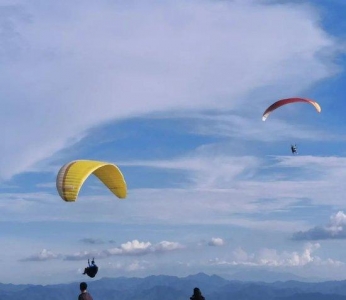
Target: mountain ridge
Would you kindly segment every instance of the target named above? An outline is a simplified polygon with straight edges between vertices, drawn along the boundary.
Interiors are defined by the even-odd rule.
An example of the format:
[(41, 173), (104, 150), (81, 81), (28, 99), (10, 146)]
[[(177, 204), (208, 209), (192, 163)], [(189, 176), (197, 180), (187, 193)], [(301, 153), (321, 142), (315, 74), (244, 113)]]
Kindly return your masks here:
[[(305, 282), (295, 281), (278, 281), (271, 283), (233, 280), (229, 280), (217, 275), (208, 275), (204, 273), (199, 273), (182, 277), (163, 275), (153, 275), (141, 278), (135, 277), (102, 278), (97, 280), (88, 282), (88, 288), (94, 299), (121, 300), (178, 300), (189, 299), (192, 293), (194, 287), (199, 287), (207, 300), (227, 300), (231, 299), (240, 300), (291, 300), (295, 299), (304, 300), (316, 299), (325, 300), (346, 300), (346, 281)], [(0, 300), (20, 300), (24, 298), (28, 300), (67, 300), (78, 296), (79, 292), (79, 282), (67, 283), (48, 285), (17, 285), (0, 283)]]

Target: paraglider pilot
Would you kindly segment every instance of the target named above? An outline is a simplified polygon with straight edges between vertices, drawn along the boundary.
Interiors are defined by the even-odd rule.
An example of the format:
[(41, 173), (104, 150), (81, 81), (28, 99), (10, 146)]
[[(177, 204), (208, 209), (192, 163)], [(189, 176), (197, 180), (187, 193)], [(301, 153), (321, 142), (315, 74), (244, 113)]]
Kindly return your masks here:
[(86, 267), (83, 274), (87, 274), (89, 277), (94, 278), (98, 271), (98, 268), (94, 261), (94, 257), (92, 261), (91, 260), (91, 265), (89, 259), (88, 260), (88, 267)]
[(295, 145), (291, 145), (291, 148), (292, 154), (297, 154), (297, 146)]

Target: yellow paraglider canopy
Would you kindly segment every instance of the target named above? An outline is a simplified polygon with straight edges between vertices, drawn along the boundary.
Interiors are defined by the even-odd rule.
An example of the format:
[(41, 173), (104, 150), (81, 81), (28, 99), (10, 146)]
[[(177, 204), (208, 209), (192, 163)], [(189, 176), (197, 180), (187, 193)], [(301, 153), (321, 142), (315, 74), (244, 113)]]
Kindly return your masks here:
[(58, 192), (62, 199), (68, 202), (74, 202), (77, 198), (82, 185), (87, 178), (92, 174), (99, 178), (108, 188), (111, 192), (119, 198), (125, 198), (127, 193), (127, 186), (122, 173), (116, 165), (110, 163), (90, 160), (77, 160), (65, 164), (60, 170), (57, 176), (56, 185)]

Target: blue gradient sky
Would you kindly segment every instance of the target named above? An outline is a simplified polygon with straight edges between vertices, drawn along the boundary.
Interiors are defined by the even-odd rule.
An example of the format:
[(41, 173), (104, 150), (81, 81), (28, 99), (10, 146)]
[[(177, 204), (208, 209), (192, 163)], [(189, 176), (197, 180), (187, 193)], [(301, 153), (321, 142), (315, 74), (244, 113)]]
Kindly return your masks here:
[[(0, 178), (1, 240), (0, 259), (6, 270), (0, 277), (0, 282), (48, 284), (81, 280), (87, 258), (95, 257), (100, 269), (98, 277), (143, 276), (154, 274), (185, 275), (200, 272), (229, 276), (239, 271), (267, 270), (291, 273), (308, 278), (344, 279), (346, 275), (345, 233), (346, 227), (345, 185), (346, 173), (345, 95), (346, 5), (345, 1), (213, 1), (209, 0), (139, 1), (33, 1), (2, 0), (0, 4), (0, 139)], [(88, 178), (76, 203), (64, 203), (55, 190), (56, 174), (62, 165), (74, 159), (94, 159), (114, 162), (122, 170), (128, 185), (128, 198), (121, 201), (111, 195), (96, 178)], [(307, 104), (290, 105), (274, 112), (265, 123), (260, 120), (263, 112), (273, 101), (292, 96), (308, 97), (317, 100), (323, 109), (320, 115)], [(290, 155), (290, 143), (298, 144), (299, 156)]]

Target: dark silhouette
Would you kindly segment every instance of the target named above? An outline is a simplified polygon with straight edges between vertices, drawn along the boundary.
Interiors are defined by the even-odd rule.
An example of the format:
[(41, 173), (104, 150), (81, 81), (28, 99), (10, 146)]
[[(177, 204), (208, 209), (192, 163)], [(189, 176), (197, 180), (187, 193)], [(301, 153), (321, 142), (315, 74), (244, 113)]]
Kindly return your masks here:
[(92, 296), (88, 293), (87, 288), (87, 283), (83, 282), (81, 282), (80, 285), (80, 289), (81, 293), (78, 298), (78, 300), (93, 300)]
[(292, 154), (297, 154), (297, 146), (295, 145), (291, 145), (291, 148)]
[(94, 278), (98, 271), (98, 268), (94, 261), (94, 257), (90, 265), (90, 262), (88, 258), (88, 267), (86, 267), (83, 274), (87, 274), (89, 277)]
[(199, 288), (195, 287), (193, 293), (193, 294), (190, 298), (190, 300), (205, 300), (204, 295), (203, 297)]

